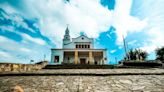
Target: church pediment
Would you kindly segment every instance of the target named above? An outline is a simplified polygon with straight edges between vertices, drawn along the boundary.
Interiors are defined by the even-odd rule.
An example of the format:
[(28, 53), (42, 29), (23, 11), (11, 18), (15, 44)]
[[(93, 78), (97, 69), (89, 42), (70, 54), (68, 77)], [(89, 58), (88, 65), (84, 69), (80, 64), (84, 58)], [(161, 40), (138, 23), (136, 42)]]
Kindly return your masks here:
[(83, 35), (80, 36), (76, 38), (73, 38), (72, 41), (75, 42), (92, 42), (93, 40), (93, 38), (88, 38), (87, 36)]

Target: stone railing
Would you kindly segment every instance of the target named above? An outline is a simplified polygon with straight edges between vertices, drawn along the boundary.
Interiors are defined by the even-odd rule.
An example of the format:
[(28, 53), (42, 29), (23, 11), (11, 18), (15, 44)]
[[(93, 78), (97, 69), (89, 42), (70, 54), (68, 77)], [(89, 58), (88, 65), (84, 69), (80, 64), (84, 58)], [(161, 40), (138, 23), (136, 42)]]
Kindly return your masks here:
[(21, 72), (32, 71), (36, 71), (41, 69), (45, 67), (48, 63), (47, 61), (45, 61), (35, 64), (22, 64), (8, 63), (0, 63), (0, 72), (5, 72), (10, 71)]

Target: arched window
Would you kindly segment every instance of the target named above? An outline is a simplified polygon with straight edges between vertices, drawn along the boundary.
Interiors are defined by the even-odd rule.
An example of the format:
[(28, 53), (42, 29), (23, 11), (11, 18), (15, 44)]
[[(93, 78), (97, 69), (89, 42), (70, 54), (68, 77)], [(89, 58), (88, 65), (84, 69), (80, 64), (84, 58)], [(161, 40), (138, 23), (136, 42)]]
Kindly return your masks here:
[(88, 48), (90, 48), (90, 45), (88, 45)]
[(82, 45), (82, 48), (84, 48), (84, 45)]

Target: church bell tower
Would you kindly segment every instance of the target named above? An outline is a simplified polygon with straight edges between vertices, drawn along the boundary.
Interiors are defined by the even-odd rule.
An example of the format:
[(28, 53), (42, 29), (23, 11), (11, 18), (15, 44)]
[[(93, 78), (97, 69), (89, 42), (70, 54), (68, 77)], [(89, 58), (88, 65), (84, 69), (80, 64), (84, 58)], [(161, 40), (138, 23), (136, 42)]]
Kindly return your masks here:
[(67, 27), (65, 31), (65, 34), (63, 40), (63, 47), (64, 49), (65, 45), (69, 44), (71, 42), (71, 38), (70, 38), (68, 26)]

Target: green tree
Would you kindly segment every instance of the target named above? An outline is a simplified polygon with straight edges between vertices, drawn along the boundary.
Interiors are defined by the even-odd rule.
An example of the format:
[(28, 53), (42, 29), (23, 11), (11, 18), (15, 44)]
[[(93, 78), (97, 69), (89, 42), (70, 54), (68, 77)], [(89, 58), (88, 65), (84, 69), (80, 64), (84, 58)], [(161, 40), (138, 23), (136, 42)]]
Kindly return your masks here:
[(159, 60), (164, 61), (164, 47), (163, 47), (156, 49), (156, 60)]
[(133, 49), (135, 50), (131, 49), (130, 49), (125, 58), (127, 60), (146, 60), (147, 56), (148, 56), (147, 52), (140, 49)]

